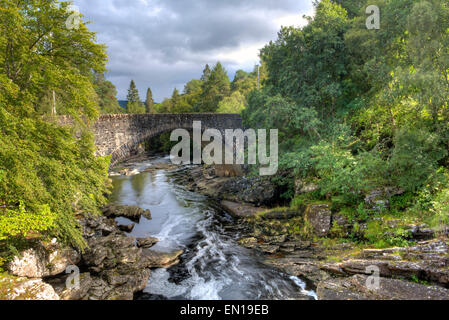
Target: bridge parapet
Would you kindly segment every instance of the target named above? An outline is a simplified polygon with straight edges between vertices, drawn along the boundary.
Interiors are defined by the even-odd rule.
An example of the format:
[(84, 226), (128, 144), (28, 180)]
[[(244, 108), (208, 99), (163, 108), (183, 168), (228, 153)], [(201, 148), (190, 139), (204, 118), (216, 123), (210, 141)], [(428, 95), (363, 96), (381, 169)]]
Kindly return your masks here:
[[(131, 114), (101, 115), (98, 120), (92, 127), (95, 137), (95, 143), (97, 147), (97, 155), (102, 156), (111, 155), (111, 165), (115, 164), (121, 160), (135, 153), (142, 142), (166, 132), (170, 132), (178, 128), (191, 130), (194, 121), (201, 121), (203, 129), (213, 128), (222, 131), (229, 129), (238, 129), (242, 128), (242, 117), (238, 114), (222, 114), (203, 113), (199, 114)], [(70, 125), (72, 120), (68, 117), (60, 117), (60, 123), (64, 125)]]

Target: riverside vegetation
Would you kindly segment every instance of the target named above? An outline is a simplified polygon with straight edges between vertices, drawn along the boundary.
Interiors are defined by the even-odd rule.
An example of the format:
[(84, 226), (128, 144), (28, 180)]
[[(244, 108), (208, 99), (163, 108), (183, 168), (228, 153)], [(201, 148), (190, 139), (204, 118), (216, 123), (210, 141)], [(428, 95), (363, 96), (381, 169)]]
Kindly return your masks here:
[[(448, 129), (449, 67), (449, 3), (443, 0), (387, 0), (383, 1), (323, 0), (315, 2), (315, 14), (303, 28), (283, 27), (276, 39), (261, 50), (261, 89), (257, 89), (256, 73), (238, 72), (232, 84), (219, 62), (212, 71), (207, 65), (202, 78), (188, 83), (182, 95), (176, 89), (171, 99), (155, 105), (148, 90), (147, 112), (242, 112), (246, 125), (253, 128), (278, 128), (280, 133), (280, 171), (268, 181), (249, 177), (227, 186), (219, 198), (267, 207), (250, 212), (244, 223), (252, 233), (241, 241), (243, 245), (264, 251), (275, 266), (315, 282), (322, 298), (447, 298), (449, 258), (447, 240), (449, 221), (449, 133)], [(0, 5), (0, 226), (0, 266), (4, 272), (15, 255), (39, 242), (51, 247), (51, 240), (81, 252), (90, 249), (81, 225), (83, 217), (100, 216), (111, 187), (107, 175), (109, 159), (95, 157), (93, 138), (87, 127), (100, 112), (113, 113), (121, 111), (115, 98), (115, 87), (104, 79), (106, 55), (104, 46), (96, 43), (95, 35), (82, 22), (78, 30), (66, 29), (66, 4), (51, 0), (23, 1), (1, 0)], [(362, 289), (368, 265), (379, 265), (382, 277), (388, 280), (380, 293), (367, 292)], [(380, 30), (366, 30), (366, 5), (378, 5), (382, 13)], [(70, 114), (77, 122), (73, 130), (58, 126), (53, 113), (56, 106), (57, 114)], [(214, 196), (213, 186), (196, 182), (194, 186)], [(100, 298), (120, 296), (112, 292), (102, 292)], [(255, 189), (266, 194), (255, 197), (250, 191)], [(131, 297), (133, 288), (127, 288), (124, 296)], [(128, 249), (134, 246), (120, 238)], [(245, 205), (238, 205), (233, 209), (239, 211)], [(403, 288), (399, 294), (391, 288)]]

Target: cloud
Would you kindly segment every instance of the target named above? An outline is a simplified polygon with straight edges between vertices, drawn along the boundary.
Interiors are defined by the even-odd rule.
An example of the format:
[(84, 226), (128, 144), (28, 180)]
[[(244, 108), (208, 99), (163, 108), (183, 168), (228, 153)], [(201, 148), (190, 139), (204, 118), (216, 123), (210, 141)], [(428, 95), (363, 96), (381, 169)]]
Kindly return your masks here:
[(268, 42), (275, 39), (281, 25), (304, 25), (303, 14), (312, 14), (312, 0), (129, 0), (75, 0), (74, 4), (78, 6), (86, 21), (93, 21), (88, 27), (97, 33), (98, 41), (106, 44), (109, 57), (107, 78), (117, 86), (119, 99), (125, 99), (130, 80), (134, 78), (143, 99), (147, 88), (151, 87), (156, 100), (160, 101), (165, 97), (170, 96), (175, 86), (181, 91), (185, 83), (193, 78), (199, 78), (206, 62), (212, 65), (219, 61), (223, 63), (231, 78), (237, 69), (251, 70), (258, 61), (259, 50)]

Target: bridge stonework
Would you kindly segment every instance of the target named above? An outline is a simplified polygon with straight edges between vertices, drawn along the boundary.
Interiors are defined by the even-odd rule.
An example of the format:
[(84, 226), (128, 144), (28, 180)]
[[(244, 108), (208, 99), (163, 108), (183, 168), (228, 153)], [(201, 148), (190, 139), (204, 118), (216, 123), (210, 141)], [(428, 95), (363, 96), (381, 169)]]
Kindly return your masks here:
[[(242, 129), (242, 117), (238, 114), (120, 114), (118, 115), (101, 115), (95, 124), (91, 128), (94, 133), (98, 156), (104, 156), (111, 155), (111, 166), (126, 158), (136, 153), (140, 144), (163, 133), (170, 132), (178, 128), (183, 129), (191, 130), (194, 121), (201, 121), (203, 130), (211, 128), (217, 129), (223, 132), (226, 129)], [(66, 117), (62, 117), (61, 124), (70, 124), (70, 120)]]

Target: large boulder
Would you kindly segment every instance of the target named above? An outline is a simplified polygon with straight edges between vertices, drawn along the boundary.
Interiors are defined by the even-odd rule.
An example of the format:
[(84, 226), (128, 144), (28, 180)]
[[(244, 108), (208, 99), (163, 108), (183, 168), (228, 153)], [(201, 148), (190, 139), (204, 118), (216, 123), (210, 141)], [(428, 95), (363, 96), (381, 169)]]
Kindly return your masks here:
[(175, 265), (179, 263), (179, 257), (183, 254), (183, 250), (178, 250), (168, 253), (151, 250), (145, 249), (142, 251), (143, 263), (147, 268), (168, 268)]
[(135, 293), (142, 291), (146, 287), (150, 274), (149, 267), (142, 254), (142, 249), (136, 246), (136, 239), (115, 232), (107, 237), (97, 237), (89, 240), (89, 248), (83, 255), (83, 261), (85, 265), (93, 275), (91, 284), (86, 298), (92, 300), (132, 300)]
[(137, 241), (137, 246), (140, 248), (150, 248), (157, 244), (160, 240), (156, 238), (152, 237), (148, 237), (146, 238), (137, 238), (136, 243)]
[(305, 214), (305, 220), (306, 224), (310, 226), (314, 234), (320, 237), (324, 237), (328, 235), (331, 228), (332, 217), (332, 213), (330, 207), (330, 205), (326, 204), (312, 204), (307, 207)]
[(8, 270), (11, 275), (30, 278), (40, 278), (58, 275), (66, 271), (66, 270), (69, 265), (75, 265), (79, 263), (81, 259), (80, 255), (76, 250), (69, 248), (63, 248), (54, 241), (50, 245), (45, 245), (40, 242), (36, 243), (34, 247), (26, 250), (22, 252), (11, 261), (8, 266)]
[(103, 215), (109, 218), (113, 218), (122, 217), (127, 218), (134, 222), (138, 223), (142, 216), (149, 220), (152, 219), (150, 210), (145, 210), (139, 207), (135, 206), (130, 206), (111, 204), (106, 206), (103, 210)]
[(36, 279), (18, 278), (7, 276), (9, 277), (0, 277), (0, 300), (61, 300), (51, 285), (43, 282), (42, 279)]
[(320, 282), (317, 289), (317, 293), (319, 300), (449, 300), (449, 290), (438, 286), (428, 286), (421, 284), (395, 279), (379, 278), (379, 287), (372, 287), (366, 284), (371, 284), (370, 280), (368, 276), (356, 275), (350, 278), (333, 279)]
[(261, 213), (266, 209), (258, 207), (252, 206), (254, 205), (240, 203), (229, 201), (222, 201), (221, 204), (222, 207), (233, 216), (236, 217), (241, 218), (252, 217), (256, 216)]
[(61, 300), (82, 300), (86, 298), (91, 287), (93, 281), (91, 275), (88, 273), (81, 273), (79, 280), (79, 286), (67, 286), (66, 282), (69, 276), (69, 275), (53, 279), (47, 281), (54, 289), (56, 293), (57, 293)]

